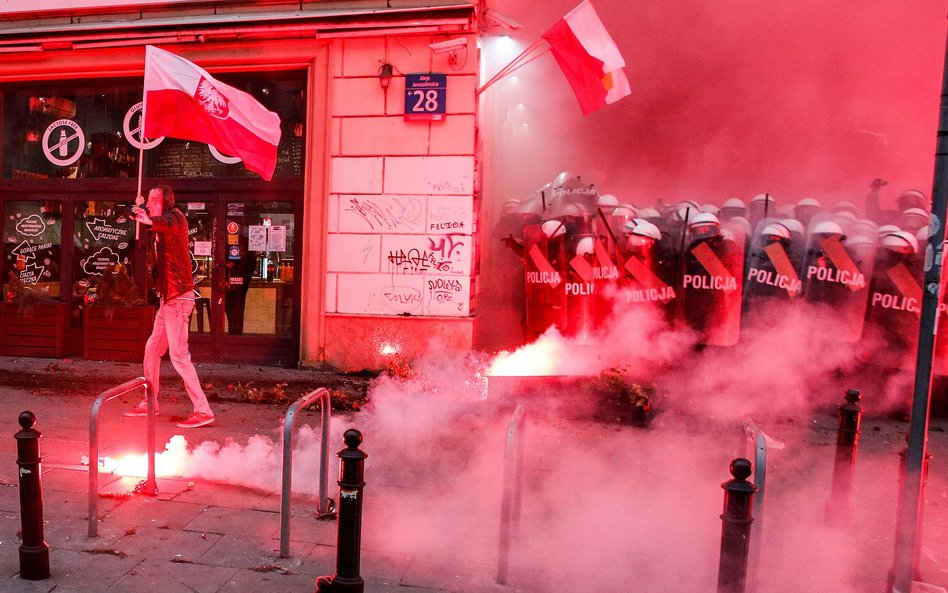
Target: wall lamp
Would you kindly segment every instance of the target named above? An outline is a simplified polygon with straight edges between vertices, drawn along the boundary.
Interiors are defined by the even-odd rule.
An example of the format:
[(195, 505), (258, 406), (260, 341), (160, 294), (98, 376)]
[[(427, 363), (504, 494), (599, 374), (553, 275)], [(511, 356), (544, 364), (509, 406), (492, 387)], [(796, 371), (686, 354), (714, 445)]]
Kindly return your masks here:
[(393, 68), (392, 64), (386, 62), (381, 65), (379, 69), (379, 74), (378, 74), (380, 86), (384, 92), (387, 92), (393, 76)]

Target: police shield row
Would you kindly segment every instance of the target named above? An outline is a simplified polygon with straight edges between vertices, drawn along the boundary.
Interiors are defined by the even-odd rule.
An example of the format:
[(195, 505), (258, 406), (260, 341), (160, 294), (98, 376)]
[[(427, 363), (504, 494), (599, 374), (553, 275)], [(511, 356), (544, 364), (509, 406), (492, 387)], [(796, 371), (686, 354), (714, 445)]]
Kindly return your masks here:
[[(882, 341), (887, 348), (866, 348), (864, 357), (886, 356), (885, 367), (913, 352), (920, 314), (923, 273), (919, 245), (928, 239), (928, 200), (917, 189), (904, 192), (898, 197), (898, 210), (884, 211), (878, 207), (878, 192), (885, 182), (873, 181), (864, 212), (852, 201), (840, 200), (826, 208), (810, 197), (780, 208), (770, 194), (759, 194), (746, 203), (737, 198), (727, 199), (721, 207), (686, 201), (673, 206), (640, 207), (620, 203), (616, 196), (600, 194), (577, 177), (565, 173), (526, 200), (507, 202), (505, 212), (511, 232), (505, 241), (523, 258), (525, 286), (525, 335), (531, 339), (553, 325), (566, 335), (590, 337), (622, 308), (647, 306), (659, 310), (671, 324), (694, 329), (702, 345), (733, 346), (740, 338), (742, 328), (782, 312), (787, 305), (813, 307), (807, 314), (821, 317), (834, 337), (849, 342)], [(911, 361), (900, 360), (896, 366), (904, 366)]]

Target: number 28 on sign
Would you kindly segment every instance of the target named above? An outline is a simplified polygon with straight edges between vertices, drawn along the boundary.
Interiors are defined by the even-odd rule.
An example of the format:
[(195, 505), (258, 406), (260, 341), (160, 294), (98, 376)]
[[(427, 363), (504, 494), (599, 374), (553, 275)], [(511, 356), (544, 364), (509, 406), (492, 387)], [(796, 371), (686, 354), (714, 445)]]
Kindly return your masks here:
[(446, 85), (446, 74), (440, 73), (408, 73), (405, 79), (405, 101), (404, 118), (408, 121), (424, 120), (429, 121), (443, 121), (445, 117)]

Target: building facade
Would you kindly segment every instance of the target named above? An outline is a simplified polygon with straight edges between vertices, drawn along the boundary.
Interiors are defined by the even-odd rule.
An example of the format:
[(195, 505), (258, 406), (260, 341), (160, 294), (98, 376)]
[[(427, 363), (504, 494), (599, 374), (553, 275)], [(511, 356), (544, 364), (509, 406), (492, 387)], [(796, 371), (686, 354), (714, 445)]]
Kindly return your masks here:
[[(179, 1), (53, 1), (41, 9), (4, 8), (0, 33), (0, 206), (3, 212), (3, 311), (10, 317), (23, 312), (25, 302), (51, 302), (65, 312), (57, 355), (88, 355), (88, 318), (126, 271), (140, 293), (148, 290), (143, 233), (127, 216), (127, 207), (137, 194), (158, 183), (171, 185), (189, 221), (198, 303), (191, 325), (192, 354), (199, 360), (332, 367), (344, 370), (384, 368), (393, 356), (410, 359), (426, 351), (436, 336), (440, 347), (470, 349), (474, 342), (479, 177), (478, 150), (478, 2), (471, 0), (309, 2)], [(143, 138), (140, 132), (145, 46), (158, 46), (203, 68), (217, 80), (245, 91), (281, 117), (281, 138), (275, 175), (269, 183), (211, 146), (174, 138)], [(0, 355), (23, 354), (13, 335), (0, 341)]]

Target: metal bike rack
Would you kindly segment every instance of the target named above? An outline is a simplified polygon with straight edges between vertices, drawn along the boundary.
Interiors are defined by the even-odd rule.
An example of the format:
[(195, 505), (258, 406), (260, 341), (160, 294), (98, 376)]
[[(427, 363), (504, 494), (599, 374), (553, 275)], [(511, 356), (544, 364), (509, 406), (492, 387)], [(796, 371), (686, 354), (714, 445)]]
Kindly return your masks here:
[(501, 585), (506, 584), (509, 563), (510, 545), (511, 537), (518, 533), (522, 500), (523, 466), (523, 448), (524, 421), (526, 414), (526, 408), (522, 403), (515, 410), (507, 428), (503, 485), (501, 505), (498, 563), (496, 582)]
[(750, 549), (748, 584), (747, 589), (751, 593), (757, 589), (757, 575), (762, 539), (767, 463), (767, 438), (751, 419), (746, 419), (743, 424), (743, 429), (745, 440), (745, 449), (748, 459), (753, 459), (754, 484), (757, 488), (753, 502), (753, 519), (750, 537), (753, 544)]
[(318, 400), (321, 402), (321, 452), (319, 476), (319, 498), (317, 504), (317, 519), (332, 518), (336, 516), (334, 499), (328, 498), (329, 455), (329, 443), (331, 412), (330, 393), (326, 388), (319, 388), (305, 395), (292, 404), (286, 414), (284, 425), (281, 509), (281, 525), (280, 558), (289, 558), (290, 517), (292, 470), (292, 438), (295, 419), (298, 412)]
[(767, 448), (766, 437), (751, 419), (746, 419), (743, 424), (743, 430), (745, 434), (745, 450), (749, 459), (753, 459), (754, 481), (757, 491), (754, 497), (754, 517), (759, 520), (762, 516), (764, 500), (767, 463)]
[(155, 450), (156, 428), (154, 411), (156, 407), (155, 395), (151, 386), (143, 377), (139, 377), (100, 393), (97, 397), (92, 407), (90, 422), (89, 455), (89, 470), (88, 533), (89, 537), (97, 537), (97, 511), (99, 472), (98, 457), (99, 446), (98, 437), (98, 419), (102, 406), (108, 401), (131, 392), (139, 388), (144, 388), (146, 393), (147, 407), (147, 456), (148, 466), (146, 478), (135, 491), (148, 495), (155, 496), (158, 492), (156, 479), (155, 460)]

